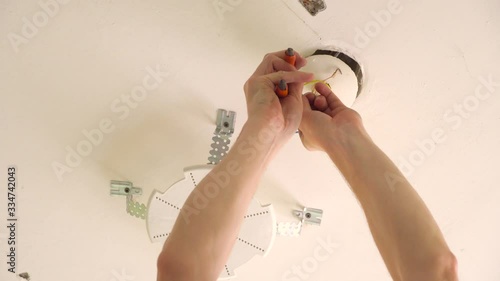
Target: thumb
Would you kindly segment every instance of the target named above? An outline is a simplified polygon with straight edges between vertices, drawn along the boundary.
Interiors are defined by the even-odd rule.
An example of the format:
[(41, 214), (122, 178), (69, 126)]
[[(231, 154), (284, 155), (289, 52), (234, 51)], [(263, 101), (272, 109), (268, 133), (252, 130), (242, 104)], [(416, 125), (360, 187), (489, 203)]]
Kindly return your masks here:
[(312, 111), (312, 109), (310, 105), (309, 101), (305, 95), (302, 95), (301, 99), (302, 97), (303, 111), (304, 113)]
[(303, 108), (302, 119), (299, 125), (299, 132), (301, 136), (301, 139), (303, 139), (303, 136), (301, 131), (305, 129), (304, 127), (307, 120), (305, 119), (309, 119), (306, 117), (308, 116), (312, 113), (312, 109), (308, 97), (307, 99), (306, 95), (301, 96), (302, 100)]

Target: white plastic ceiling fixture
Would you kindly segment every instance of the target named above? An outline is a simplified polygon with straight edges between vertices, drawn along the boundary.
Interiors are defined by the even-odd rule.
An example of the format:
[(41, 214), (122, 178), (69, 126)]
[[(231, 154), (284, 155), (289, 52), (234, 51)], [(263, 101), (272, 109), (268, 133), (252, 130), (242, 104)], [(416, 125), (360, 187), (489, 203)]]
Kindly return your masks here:
[[(271, 205), (263, 206), (255, 199), (252, 200), (244, 219), (241, 229), (230, 256), (218, 279), (223, 279), (230, 278), (235, 276), (234, 270), (247, 262), (256, 255), (260, 255), (265, 256), (269, 251), (274, 241), (276, 234), (276, 222), (274, 210)], [(186, 177), (174, 184), (163, 193), (157, 191), (153, 192), (149, 201), (148, 212), (146, 222), (149, 236), (152, 242), (164, 242), (170, 233), (184, 203), (189, 195), (200, 181), (209, 173), (214, 166), (212, 165), (207, 165), (191, 168), (187, 168), (184, 173)]]
[[(304, 87), (303, 93), (314, 92), (314, 85), (318, 82), (322, 81), (328, 84), (332, 90), (346, 106), (351, 107), (353, 104), (361, 89), (360, 88), (362, 81), (361, 70), (358, 64), (345, 54), (334, 51), (323, 51), (334, 53), (332, 54), (322, 54), (320, 50), (316, 53), (306, 58), (308, 63), (300, 71), (310, 72), (314, 74), (314, 83), (306, 83)], [(351, 66), (340, 58), (346, 58), (346, 60), (352, 60)], [(334, 73), (336, 74), (332, 77), (331, 77)]]

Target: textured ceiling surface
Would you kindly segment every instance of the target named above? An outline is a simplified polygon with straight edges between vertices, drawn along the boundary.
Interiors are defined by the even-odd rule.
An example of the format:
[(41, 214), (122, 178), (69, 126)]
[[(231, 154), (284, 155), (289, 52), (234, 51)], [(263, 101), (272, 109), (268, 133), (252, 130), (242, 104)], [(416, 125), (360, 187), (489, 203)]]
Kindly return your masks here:
[[(8, 165), (17, 166), (17, 272), (28, 272), (34, 280), (76, 280), (116, 281), (155, 280), (156, 261), (161, 245), (150, 243), (144, 222), (125, 214), (125, 198), (109, 197), (109, 179), (130, 180), (145, 191), (138, 201), (145, 203), (154, 188), (162, 191), (183, 177), (183, 168), (207, 163), (217, 107), (237, 111), (236, 135), (247, 118), (242, 86), (267, 52), (293, 47), (306, 55), (318, 48), (334, 46), (347, 50), (359, 59), (367, 76), (365, 90), (352, 106), (360, 112), (373, 139), (400, 167), (431, 209), (458, 261), (461, 280), (500, 280), (500, 219), (500, 196), (498, 167), (500, 135), (500, 2), (493, 0), (467, 1), (426, 1), (392, 0), (327, 2), (327, 8), (312, 18), (296, 0), (251, 1), (221, 0), (196, 1), (97, 1), (61, 0), (21, 1), (0, 0), (0, 166), (1, 182), (6, 183)], [(269, 167), (256, 197), (264, 204), (273, 203), (279, 220), (291, 220), (290, 210), (302, 206), (324, 209), (322, 226), (304, 228), (301, 238), (278, 237), (267, 258), (257, 257), (236, 271), (237, 280), (391, 280), (372, 240), (361, 209), (340, 174), (323, 154), (306, 152), (297, 138), (290, 141)], [(7, 228), (1, 227), (0, 280), (18, 280), (7, 269)], [(322, 246), (329, 255), (318, 260), (313, 253)], [(6, 222), (7, 210), (2, 207), (1, 218)], [(6, 202), (6, 192), (2, 192), (2, 206)]]

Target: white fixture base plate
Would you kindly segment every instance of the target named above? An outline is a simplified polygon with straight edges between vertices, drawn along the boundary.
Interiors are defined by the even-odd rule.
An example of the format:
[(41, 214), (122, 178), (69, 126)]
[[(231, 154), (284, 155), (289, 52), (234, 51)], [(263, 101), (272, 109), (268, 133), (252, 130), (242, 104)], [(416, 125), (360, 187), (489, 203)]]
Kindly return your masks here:
[[(251, 203), (244, 218), (238, 237), (235, 242), (232, 253), (218, 279), (223, 279), (230, 278), (235, 276), (234, 270), (247, 262), (256, 255), (260, 255), (265, 256), (269, 251), (274, 241), (276, 234), (276, 221), (274, 209), (271, 205), (263, 206), (254, 198)], [(156, 190), (152, 193), (149, 203), (146, 221), (149, 236), (152, 242), (164, 242), (171, 231), (183, 205), (189, 195), (195, 187), (211, 170), (215, 166), (211, 165), (191, 167), (184, 170), (185, 178), (174, 184), (163, 193)], [(224, 188), (231, 188), (230, 185)]]

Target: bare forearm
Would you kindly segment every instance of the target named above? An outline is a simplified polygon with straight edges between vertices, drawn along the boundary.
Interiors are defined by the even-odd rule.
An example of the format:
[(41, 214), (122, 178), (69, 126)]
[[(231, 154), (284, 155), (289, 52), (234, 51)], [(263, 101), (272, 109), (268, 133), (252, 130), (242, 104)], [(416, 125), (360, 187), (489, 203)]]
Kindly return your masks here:
[[(266, 167), (273, 150), (273, 139), (262, 140), (258, 135), (263, 129), (259, 126), (248, 122), (239, 137), (228, 154), (198, 185), (188, 198), (164, 247), (163, 255), (168, 259), (175, 256), (176, 263), (190, 268), (190, 272), (199, 272), (192, 276), (198, 280), (215, 280), (220, 272), (230, 253), (239, 231), (244, 215), (255, 192), (259, 181)], [(200, 197), (204, 198), (206, 204), (200, 204)]]
[(350, 185), (362, 206), (368, 221), (373, 236), (381, 254), (394, 280), (454, 280), (454, 258), (448, 248), (440, 230), (431, 214), (420, 197), (389, 158), (374, 144), (363, 130), (349, 135), (352, 137), (332, 143), (327, 151)]
[[(207, 281), (216, 280), (229, 256), (238, 234), (244, 217), (265, 168), (272, 157), (285, 142), (291, 138), (299, 126), (303, 110), (302, 101), (302, 92), (304, 83), (312, 80), (314, 74), (297, 71), (307, 62), (299, 53), (294, 53), (296, 60), (294, 65), (287, 62), (288, 52), (283, 51), (267, 54), (262, 62), (244, 85), (245, 98), (247, 103), (248, 119), (239, 137), (226, 157), (199, 184), (188, 198), (158, 259), (158, 281), (181, 281), (188, 280)], [(285, 82), (288, 89), (288, 96), (279, 98), (275, 91), (276, 86)], [(196, 198), (201, 194), (208, 197), (208, 204), (204, 204), (201, 208), (196, 208)], [(227, 181), (219, 180), (222, 174)]]

